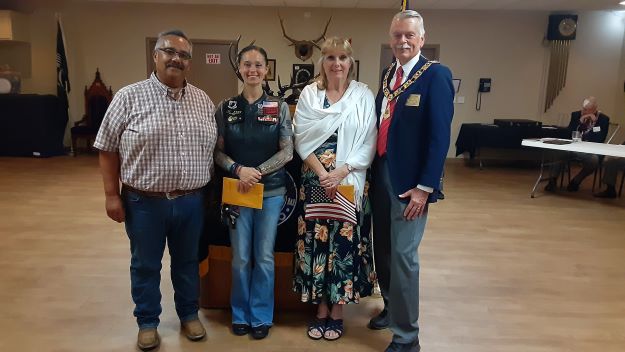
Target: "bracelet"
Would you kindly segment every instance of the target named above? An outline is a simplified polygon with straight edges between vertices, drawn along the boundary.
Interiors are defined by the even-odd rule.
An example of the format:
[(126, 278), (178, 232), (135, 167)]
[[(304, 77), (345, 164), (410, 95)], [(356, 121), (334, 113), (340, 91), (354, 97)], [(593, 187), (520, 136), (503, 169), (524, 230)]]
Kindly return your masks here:
[(233, 165), (232, 163), (229, 169), (229, 172), (234, 175), (236, 175), (237, 168), (240, 166), (238, 163), (234, 162)]

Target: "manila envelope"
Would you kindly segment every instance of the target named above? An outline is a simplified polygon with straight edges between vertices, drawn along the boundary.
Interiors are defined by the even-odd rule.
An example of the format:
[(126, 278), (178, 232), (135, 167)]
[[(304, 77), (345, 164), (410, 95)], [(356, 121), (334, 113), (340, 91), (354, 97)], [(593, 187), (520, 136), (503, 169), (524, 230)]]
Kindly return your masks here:
[(355, 194), (354, 185), (339, 185), (337, 189), (338, 192), (351, 202), (355, 204)]
[(231, 178), (225, 177), (223, 179), (223, 186), (222, 203), (229, 204), (258, 209), (262, 209), (264, 185), (260, 183), (255, 184), (247, 193), (242, 193), (238, 191), (237, 186), (239, 180)]

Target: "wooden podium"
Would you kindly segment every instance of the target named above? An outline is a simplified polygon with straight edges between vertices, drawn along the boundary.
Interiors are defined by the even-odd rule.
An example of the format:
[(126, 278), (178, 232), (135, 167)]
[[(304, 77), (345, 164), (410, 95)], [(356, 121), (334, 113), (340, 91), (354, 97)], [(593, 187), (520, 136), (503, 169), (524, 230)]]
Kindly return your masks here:
[[(213, 308), (230, 309), (231, 275), (231, 259), (232, 255), (230, 247), (209, 245), (208, 266), (206, 274), (201, 276), (200, 283), (200, 306), (203, 308)], [(301, 302), (299, 294), (292, 289), (293, 271), (293, 253), (275, 253), (275, 311), (310, 311), (316, 309), (315, 305)]]

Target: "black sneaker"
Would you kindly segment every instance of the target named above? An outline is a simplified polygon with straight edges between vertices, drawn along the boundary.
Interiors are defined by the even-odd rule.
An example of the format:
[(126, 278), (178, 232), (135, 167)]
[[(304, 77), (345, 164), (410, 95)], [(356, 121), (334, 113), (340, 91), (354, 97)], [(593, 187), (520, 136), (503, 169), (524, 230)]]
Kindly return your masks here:
[(252, 330), (251, 334), (253, 338), (258, 340), (263, 339), (268, 335), (269, 330), (271, 326), (267, 325), (261, 325), (257, 327), (253, 327)]
[(235, 335), (239, 336), (243, 336), (248, 334), (250, 330), (250, 326), (246, 324), (232, 324), (232, 330)]

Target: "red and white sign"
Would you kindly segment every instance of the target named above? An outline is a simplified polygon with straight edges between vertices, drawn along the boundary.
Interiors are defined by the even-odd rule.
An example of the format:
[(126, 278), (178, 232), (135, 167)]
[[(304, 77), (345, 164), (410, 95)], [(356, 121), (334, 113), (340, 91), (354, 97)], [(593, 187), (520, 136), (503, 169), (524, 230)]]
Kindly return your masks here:
[(213, 54), (207, 53), (206, 56), (206, 64), (220, 64), (221, 62), (221, 55), (217, 53), (218, 54)]

